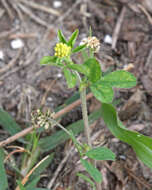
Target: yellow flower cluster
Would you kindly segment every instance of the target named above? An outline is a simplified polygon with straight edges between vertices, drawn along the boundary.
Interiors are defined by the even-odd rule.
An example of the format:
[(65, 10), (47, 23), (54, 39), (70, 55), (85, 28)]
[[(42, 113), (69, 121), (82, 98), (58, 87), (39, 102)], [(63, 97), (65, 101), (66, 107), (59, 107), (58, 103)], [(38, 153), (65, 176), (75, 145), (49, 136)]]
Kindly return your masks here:
[(54, 49), (55, 51), (55, 56), (60, 57), (60, 58), (65, 57), (69, 55), (70, 55), (71, 51), (71, 47), (66, 45), (67, 44), (61, 43), (57, 43)]

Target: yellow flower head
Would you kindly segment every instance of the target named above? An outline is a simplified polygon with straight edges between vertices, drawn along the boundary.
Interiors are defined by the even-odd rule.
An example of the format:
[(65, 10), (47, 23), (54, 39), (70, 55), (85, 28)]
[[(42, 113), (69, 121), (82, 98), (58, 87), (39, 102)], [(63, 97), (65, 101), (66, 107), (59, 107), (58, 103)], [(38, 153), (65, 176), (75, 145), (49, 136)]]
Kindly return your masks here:
[(61, 43), (57, 43), (54, 49), (55, 51), (55, 56), (60, 57), (60, 58), (65, 57), (69, 55), (70, 55), (71, 51), (71, 47), (66, 45), (67, 44)]

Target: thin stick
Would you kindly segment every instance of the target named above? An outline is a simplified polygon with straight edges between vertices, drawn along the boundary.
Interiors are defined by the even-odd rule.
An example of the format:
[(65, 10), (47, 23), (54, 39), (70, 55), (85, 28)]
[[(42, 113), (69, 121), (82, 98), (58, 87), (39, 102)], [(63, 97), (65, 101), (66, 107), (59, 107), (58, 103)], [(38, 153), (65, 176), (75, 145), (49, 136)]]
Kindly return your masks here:
[[(30, 127), (28, 128), (27, 128), (18, 133), (17, 133), (13, 136), (10, 137), (5, 140), (0, 142), (0, 147), (3, 147), (8, 144), (13, 142), (18, 139), (26, 135), (31, 132), (35, 129), (34, 127)], [(66, 113), (70, 111), (75, 107), (81, 104), (81, 100), (80, 99), (78, 100), (66, 107), (61, 110), (54, 115), (54, 119), (56, 119)], [(91, 98), (92, 96), (93, 98), (93, 94), (91, 93), (90, 92), (87, 96), (87, 100)]]
[(67, 18), (69, 14), (73, 11), (78, 4), (82, 2), (82, 0), (78, 0), (70, 7), (71, 8), (67, 10), (63, 15), (58, 18), (55, 22), (56, 23), (62, 22), (65, 18)]
[(12, 6), (18, 15), (23, 24), (24, 25), (25, 25), (24, 18), (24, 17), (21, 10), (19, 9), (17, 5), (16, 0), (14, 0), (16, 1), (12, 3)]
[(67, 161), (69, 157), (70, 153), (71, 155), (72, 150), (71, 149), (61, 162), (57, 168), (54, 174), (53, 173), (53, 177), (49, 183), (48, 182), (47, 188), (51, 189), (59, 173), (62, 169), (64, 165)]
[(0, 81), (3, 80), (5, 79), (3, 78), (10, 77), (10, 75), (20, 70), (22, 68), (18, 67), (16, 67), (11, 70), (7, 72), (1, 76), (0, 77)]
[(6, 66), (1, 69), (0, 70), (0, 74), (1, 74), (7, 71), (13, 67), (16, 63), (17, 60), (20, 56), (22, 52), (23, 48), (21, 48), (18, 52), (15, 58), (12, 59)]
[[(49, 155), (47, 156), (41, 160), (38, 164), (31, 169), (27, 175), (23, 178), (21, 183), (23, 184), (21, 185), (25, 185), (25, 184), (28, 180), (29, 178), (36, 168), (38, 168), (41, 164), (42, 163), (49, 157)], [(16, 190), (20, 190), (19, 186), (17, 186)]]
[(48, 25), (45, 21), (41, 19), (37, 16), (32, 13), (28, 8), (21, 4), (18, 4), (18, 5), (25, 14), (26, 14), (33, 20), (37, 23), (43, 26), (48, 27)]
[(0, 18), (4, 15), (5, 11), (6, 10), (0, 9)]
[(31, 1), (21, 0), (17, 0), (27, 5), (28, 6), (32, 7), (32, 8), (46, 12), (50, 14), (57, 15), (55, 16), (60, 16), (61, 15), (60, 12), (56, 10), (49, 7), (49, 8), (40, 4), (35, 3)]
[(14, 16), (11, 10), (6, 1), (7, 0), (1, 0), (1, 2), (6, 10), (11, 20), (15, 17)]
[(150, 14), (149, 15), (148, 11), (144, 8), (145, 7), (140, 4), (138, 4), (138, 6), (143, 12), (147, 17), (148, 20), (151, 25), (152, 25), (152, 18)]
[(8, 31), (4, 31), (0, 33), (0, 40), (3, 39), (7, 38), (7, 37), (16, 31), (17, 29), (16, 28)]
[(49, 92), (53, 86), (56, 82), (56, 79), (52, 81), (49, 86), (46, 90), (46, 91), (43, 96), (40, 104), (41, 106), (45, 106), (44, 105), (46, 101), (46, 97), (47, 98)]
[(149, 70), (150, 64), (151, 66), (152, 58), (152, 49), (151, 49), (148, 56), (144, 67), (145, 71), (148, 70)]
[(14, 34), (9, 35), (8, 39), (9, 38), (10, 39), (21, 38), (25, 39), (23, 38), (36, 38), (38, 35), (35, 33), (18, 33)]
[(148, 182), (143, 179), (141, 179), (135, 175), (133, 171), (125, 165), (124, 166), (126, 170), (127, 170), (128, 174), (129, 175), (136, 180), (136, 184), (138, 182), (139, 183), (146, 188), (150, 190), (151, 190), (152, 186), (148, 183), (146, 183)]
[(112, 49), (115, 49), (116, 47), (117, 42), (121, 27), (123, 20), (127, 9), (124, 5), (122, 9), (119, 17), (116, 24), (112, 37)]

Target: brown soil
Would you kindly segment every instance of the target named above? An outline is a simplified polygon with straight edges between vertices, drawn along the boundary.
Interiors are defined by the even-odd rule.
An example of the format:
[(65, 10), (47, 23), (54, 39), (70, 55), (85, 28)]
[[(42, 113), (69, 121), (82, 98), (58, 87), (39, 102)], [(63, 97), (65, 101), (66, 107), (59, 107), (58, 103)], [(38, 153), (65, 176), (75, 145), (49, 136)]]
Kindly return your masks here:
[[(115, 1), (115, 0), (95, 0), (77, 1), (71, 0), (59, 1), (63, 4), (58, 8), (53, 8), (55, 0), (36, 1), (32, 0), (30, 1), (45, 7), (55, 9), (56, 13), (48, 13), (40, 9), (35, 9), (28, 4), (28, 0), (6, 1), (10, 9), (7, 9), (2, 0), (0, 2), (0, 49), (4, 54), (4, 59), (0, 60), (0, 106), (7, 111), (20, 123), (26, 125), (30, 120), (30, 114), (33, 109), (39, 107), (43, 104), (52, 110), (61, 104), (77, 90), (75, 89), (68, 89), (64, 78), (59, 68), (53, 67), (42, 67), (39, 63), (41, 58), (45, 55), (49, 55), (53, 54), (53, 48), (57, 40), (56, 34), (59, 27), (67, 37), (77, 28), (80, 30), (78, 40), (79, 43), (82, 38), (87, 36), (90, 25), (94, 36), (96, 36), (103, 42), (101, 51), (97, 56), (101, 63), (101, 66), (104, 71), (109, 67), (112, 69), (122, 69), (126, 68), (136, 76), (138, 80), (137, 86), (132, 89), (115, 91), (116, 99), (120, 100), (117, 105), (121, 119), (127, 127), (139, 131), (144, 135), (152, 136), (152, 39), (151, 34), (152, 30), (152, 5), (151, 0), (146, 0), (142, 1), (136, 0), (132, 1), (126, 0)], [(102, 120), (98, 120), (92, 127), (92, 131), (99, 134), (99, 139), (93, 140), (107, 145), (117, 156), (117, 160), (113, 163), (109, 162), (99, 163), (99, 167), (103, 175), (102, 190), (144, 190), (152, 188), (152, 172), (138, 160), (135, 154), (130, 147), (114, 138), (105, 126)], [(76, 178), (75, 174), (78, 170), (82, 171), (84, 169), (77, 163), (78, 159), (77, 153), (73, 153), (67, 160), (54, 183), (54, 189), (59, 190), (63, 190), (70, 186), (76, 190), (88, 190), (91, 188), (80, 179)], [(56, 153), (56, 160), (54, 166), (50, 166), (45, 173), (47, 177), (42, 178), (39, 183), (38, 187), (47, 187), (53, 173), (64, 158), (69, 146), (69, 142), (54, 150)], [(67, 115), (62, 121), (65, 126), (81, 118), (81, 112), (79, 107)], [(116, 38), (114, 31), (118, 23), (120, 25), (120, 29), (114, 50), (112, 52), (111, 46), (104, 43), (104, 38), (107, 34)], [(13, 49), (10, 44), (12, 40), (19, 38), (24, 42), (23, 48)], [(95, 99), (91, 99), (88, 103), (88, 108), (91, 113), (98, 105)], [(0, 140), (5, 139), (1, 128), (0, 135)], [(78, 63), (79, 56), (74, 58)], [(45, 94), (48, 89), (47, 96), (44, 98)], [(151, 6), (146, 6), (149, 2)], [(52, 83), (54, 85), (49, 89)]]

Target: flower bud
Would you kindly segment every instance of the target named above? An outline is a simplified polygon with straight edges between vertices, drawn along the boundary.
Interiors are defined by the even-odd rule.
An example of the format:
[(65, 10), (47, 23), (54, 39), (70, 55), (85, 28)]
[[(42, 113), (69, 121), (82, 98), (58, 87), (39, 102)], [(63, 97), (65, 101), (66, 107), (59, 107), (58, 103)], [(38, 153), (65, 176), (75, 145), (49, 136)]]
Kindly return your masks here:
[(70, 55), (71, 51), (71, 47), (66, 45), (67, 44), (61, 43), (57, 43), (54, 49), (55, 51), (55, 56), (59, 57), (60, 58), (65, 57)]
[(84, 38), (81, 43), (81, 44), (85, 44), (88, 46), (86, 47), (90, 47), (96, 54), (99, 50), (100, 48), (100, 43), (98, 39), (94, 36), (92, 37)]

